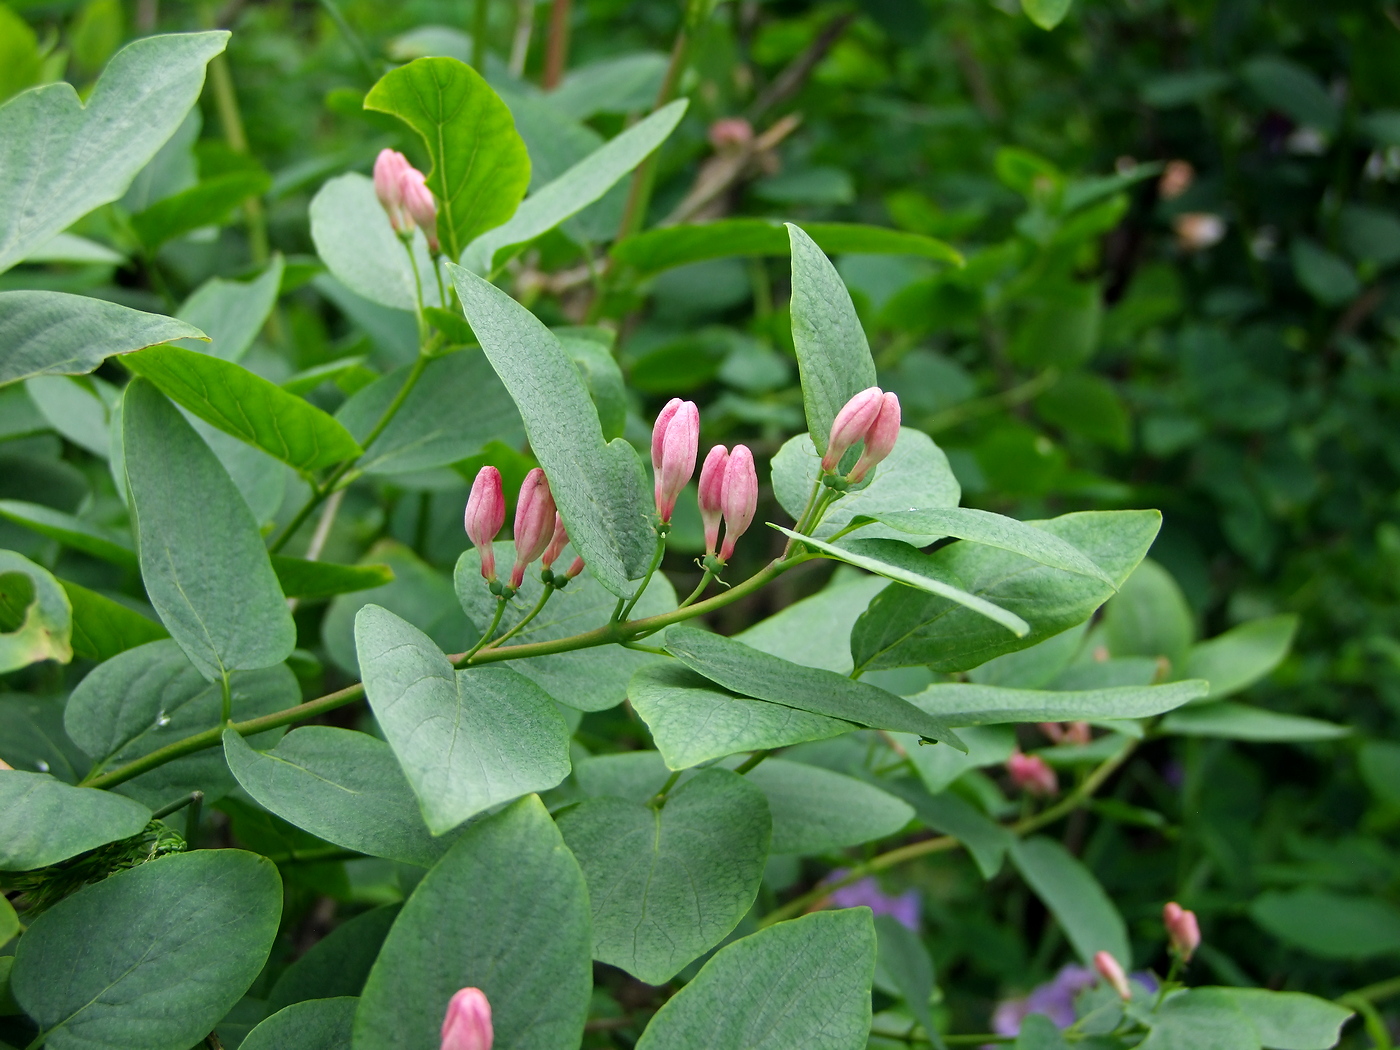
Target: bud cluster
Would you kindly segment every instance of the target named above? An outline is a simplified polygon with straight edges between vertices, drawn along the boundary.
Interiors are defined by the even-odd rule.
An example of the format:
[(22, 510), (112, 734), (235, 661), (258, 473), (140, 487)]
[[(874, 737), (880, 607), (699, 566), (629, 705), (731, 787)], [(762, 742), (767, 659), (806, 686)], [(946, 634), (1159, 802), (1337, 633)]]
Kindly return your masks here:
[(1201, 936), (1197, 919), (1194, 913), (1182, 908), (1177, 902), (1168, 902), (1163, 908), (1163, 919), (1172, 951), (1183, 963), (1188, 962), (1201, 942)]
[(432, 192), (427, 188), (424, 174), (412, 166), (402, 153), (388, 148), (381, 150), (374, 164), (373, 178), (376, 195), (387, 213), (393, 229), (402, 236), (409, 235), (416, 226), (424, 230), (431, 252), (440, 252), (436, 223), (436, 205)]
[(515, 560), (508, 584), (502, 584), (497, 577), (493, 542), (504, 523), (505, 505), (501, 476), (497, 468), (489, 465), (481, 468), (472, 486), (465, 510), (464, 523), (466, 534), (480, 553), (481, 574), (497, 597), (509, 598), (520, 588), (529, 564), (542, 560), (542, 577), (548, 585), (561, 588), (583, 570), (583, 558), (576, 558), (565, 574), (555, 574), (551, 567), (569, 540), (566, 529), (558, 512), (544, 471), (536, 467), (527, 474), (519, 493), (514, 524)]
[[(891, 453), (898, 439), (901, 420), (901, 408), (896, 394), (871, 387), (853, 396), (840, 410), (832, 423), (827, 450), (821, 461), (822, 473), (830, 476), (829, 487), (840, 489), (863, 481), (870, 470)], [(836, 484), (839, 465), (848, 451), (862, 441), (863, 449), (854, 467)]]

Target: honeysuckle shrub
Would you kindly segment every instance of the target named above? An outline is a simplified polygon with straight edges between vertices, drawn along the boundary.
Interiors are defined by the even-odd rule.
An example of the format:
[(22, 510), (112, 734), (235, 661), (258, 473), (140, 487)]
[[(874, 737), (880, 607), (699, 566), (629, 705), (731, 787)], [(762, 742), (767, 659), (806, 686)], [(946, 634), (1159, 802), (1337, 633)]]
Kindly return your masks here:
[[(1317, 742), (1345, 738), (1345, 726), (1252, 706), (1241, 695), (1287, 657), (1296, 620), (1260, 614), (1204, 640), (1181, 588), (1148, 554), (1161, 523), (1150, 503), (1012, 517), (962, 505), (964, 483), (920, 416), (863, 478), (858, 447), (823, 465), (837, 413), (887, 378), (869, 349), (868, 281), (846, 280), (831, 260), (922, 261), (934, 291), (980, 279), (979, 259), (925, 233), (822, 220), (692, 223), (710, 202), (649, 204), (658, 149), (695, 129), (679, 84), (589, 111), (597, 86), (540, 97), (489, 64), (423, 56), (379, 76), (354, 106), (427, 172), (409, 223), (384, 207), (367, 172), (380, 142), (273, 185), (237, 135), (201, 140), (196, 103), (206, 76), (227, 128), (238, 120), (219, 31), (144, 37), (114, 54), (83, 102), (62, 83), (20, 93), (0, 110), (0, 257), (15, 281), (0, 292), (0, 407), (6, 435), (3, 673), (0, 882), (11, 902), (0, 1037), (19, 1047), (435, 1046), (482, 1036), (443, 1019), (465, 988), (487, 1000), (496, 1046), (840, 1047), (1007, 1040), (1013, 1016), (1021, 1045), (1331, 1047), (1354, 1006), (1260, 988), (1209, 939), (1192, 946), (1160, 914), (1169, 897), (1200, 908), (1209, 865), (1185, 869), (1127, 918), (1115, 901), (1134, 854), (1154, 866), (1194, 806), (1229, 807), (1236, 783), (1215, 792), (1200, 741)], [(765, 498), (724, 563), (703, 536), (706, 484), (670, 509), (648, 493), (646, 444), (652, 415), (722, 356), (733, 384), (772, 398), (702, 405), (698, 424), (717, 438), (751, 429)], [(1122, 215), (1122, 191), (1158, 171), (1142, 164), (1105, 183), (1070, 182), (1034, 155), (1005, 152), (997, 171), (1027, 195), (1024, 263), (1049, 298), (1012, 360), (1049, 364), (1094, 304), (1075, 279), (1080, 257)], [(1028, 975), (1061, 973), (1067, 1016), (966, 1010), (943, 963), (956, 951), (921, 914), (916, 870), (976, 880), (1010, 904), (1005, 928), (1042, 930)], [(541, 469), (582, 571), (561, 587), (534, 567), (504, 594), (460, 527), (469, 481), (493, 470), (509, 495)], [(756, 255), (754, 280), (771, 300), (745, 343), (731, 332), (658, 347), (630, 316), (670, 270), (702, 301), (724, 278), (679, 265)], [(1333, 897), (1270, 891), (1251, 910), (1266, 930), (1325, 925)], [(315, 185), (307, 211), (313, 256), (276, 255), (278, 192)], [(211, 236), (245, 237), (249, 258), (173, 297)], [(936, 362), (930, 375), (900, 365), (890, 386), (937, 400), (950, 383)], [(356, 328), (334, 351), (314, 319), (329, 303)], [(168, 304), (91, 281), (116, 265)], [(1376, 907), (1344, 935), (1385, 941), (1388, 912)], [(714, 44), (712, 11), (689, 10), (686, 39)], [(745, 132), (732, 126), (712, 134), (718, 161)], [(1161, 762), (1187, 739), (1185, 769)], [(1203, 836), (1207, 858), (1237, 845)]]

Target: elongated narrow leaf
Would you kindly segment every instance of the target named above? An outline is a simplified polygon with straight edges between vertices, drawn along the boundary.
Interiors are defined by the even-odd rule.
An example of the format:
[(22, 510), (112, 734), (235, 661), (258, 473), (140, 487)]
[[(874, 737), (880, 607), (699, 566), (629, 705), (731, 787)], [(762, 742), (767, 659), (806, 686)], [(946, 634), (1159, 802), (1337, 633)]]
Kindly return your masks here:
[(905, 926), (892, 915), (885, 914), (874, 917), (878, 948), (877, 972), (895, 984), (910, 1010), (929, 1033), (937, 1033), (928, 1003), (934, 987), (934, 968), (927, 949), (916, 932)]
[(434, 164), (426, 179), (439, 204), (438, 231), (445, 253), (455, 261), (472, 239), (512, 217), (529, 183), (530, 161), (509, 109), (474, 69), (454, 58), (420, 58), (385, 75), (365, 97), (365, 108), (398, 116), (422, 137)]
[(825, 769), (781, 759), (769, 759), (745, 775), (766, 796), (773, 823), (772, 852), (782, 854), (818, 854), (870, 842), (899, 832), (915, 815), (909, 804), (866, 782)]
[(1015, 840), (1012, 833), (986, 816), (980, 809), (952, 791), (930, 794), (909, 782), (894, 782), (890, 789), (909, 802), (914, 809), (918, 820), (932, 830), (958, 839), (968, 850), (984, 879), (990, 880), (1000, 872), (1006, 852)]
[(434, 834), (443, 834), (482, 811), (527, 793), (552, 787), (569, 774), (568, 729), (551, 699), (526, 677), (503, 666), (456, 669), (424, 633), (383, 608), (367, 604), (355, 617), (355, 637), (367, 698), (412, 787), (427, 825)]
[(0, 673), (7, 673), (40, 661), (52, 659), (62, 663), (70, 662), (73, 654), (71, 643), (72, 615), (69, 599), (55, 577), (45, 569), (15, 552), (0, 549), (0, 610), (17, 623), (13, 629), (0, 635)]
[(1262, 742), (1299, 742), (1332, 740), (1350, 735), (1353, 731), (1350, 727), (1314, 718), (1277, 712), (1232, 702), (1218, 702), (1175, 712), (1165, 719), (1161, 727), (1164, 732), (1181, 735), (1211, 737)]
[(100, 790), (70, 786), (47, 774), (0, 770), (0, 871), (18, 871), (45, 867), (101, 845), (138, 834), (150, 820), (150, 810), (131, 799)]
[(1115, 688), (1081, 691), (1045, 691), (1012, 689), (968, 683), (938, 683), (909, 698), (910, 702), (951, 725), (959, 727), (1018, 722), (1092, 721), (1149, 717), (1172, 710), (1206, 695), (1209, 685), (1199, 679), (1163, 685)]
[(943, 721), (933, 718), (901, 698), (878, 687), (817, 668), (807, 668), (761, 652), (736, 641), (690, 627), (670, 627), (665, 634), (665, 648), (689, 668), (725, 688), (758, 699), (875, 728), (908, 732), (964, 750), (965, 746)]
[(353, 997), (337, 997), (299, 1002), (274, 1013), (255, 1027), (240, 1044), (241, 1050), (344, 1050), (350, 1046), (358, 999)]
[(855, 579), (835, 580), (820, 592), (792, 604), (735, 636), (738, 641), (764, 652), (810, 667), (819, 667), (846, 675), (853, 669), (849, 648), (850, 631), (857, 618), (877, 593), (891, 584), (880, 576), (861, 576)]
[(125, 651), (152, 641), (168, 637), (168, 632), (160, 624), (112, 599), (69, 581), (59, 579), (59, 582), (68, 598), (72, 612), (72, 648), (76, 656), (98, 662), (105, 661)]
[(250, 281), (235, 281), (214, 277), (205, 282), (181, 305), (175, 316), (203, 331), (208, 337), (209, 343), (181, 343), (187, 348), (210, 354), (226, 361), (239, 361), (252, 345), (271, 312), (279, 294), (284, 273), (284, 259), (276, 253), (262, 274)]
[(260, 197), (270, 186), (269, 176), (259, 169), (227, 172), (199, 182), (194, 186), (158, 201), (131, 217), (131, 227), (147, 251), (152, 253), (168, 241), (203, 227), (224, 225), (236, 207), (250, 197)]
[(1056, 918), (1070, 943), (1086, 965), (1091, 965), (1094, 954), (1099, 950), (1109, 951), (1126, 970), (1132, 962), (1126, 925), (1112, 902), (1087, 867), (1056, 841), (1040, 836), (1012, 843), (1010, 857), (1022, 875)]
[(282, 662), (295, 646), (295, 629), (259, 531), (243, 499), (207, 445), (168, 401), (144, 379), (128, 385), (123, 405), (123, 451), (143, 577), (150, 598), (167, 629), (203, 675), (211, 681), (232, 670), (266, 667)]
[(664, 1005), (652, 1019), (636, 1047), (642, 1050), (861, 1050), (866, 1046), (871, 1022), (870, 988), (876, 961), (876, 938), (869, 908), (819, 912), (773, 926), (728, 945), (707, 962), (698, 975)]
[(206, 62), (223, 50), (230, 34), (221, 32), (149, 36), (127, 45), (111, 59), (84, 106), (72, 86), (62, 81), (22, 93), (0, 108), (0, 138), (9, 156), (24, 163), (9, 163), (0, 175), (0, 272), (9, 268), (90, 211), (121, 196), (144, 165), (175, 132), (201, 93)]
[(128, 369), (152, 382), (165, 395), (217, 428), (261, 449), (306, 475), (359, 455), (363, 450), (343, 425), (322, 410), (231, 361), (172, 346), (156, 346), (127, 356), (122, 360)]
[(271, 561), (283, 593), (289, 598), (317, 599), (379, 587), (390, 583), (395, 579), (393, 570), (386, 564), (347, 565), (314, 561), (272, 554)]
[(559, 831), (581, 866), (588, 884), (593, 918), (594, 958), (620, 967), (649, 984), (661, 985), (729, 933), (752, 905), (760, 885), (769, 842), (770, 818), (763, 794), (744, 778), (726, 770), (710, 769), (675, 788), (660, 808), (621, 798), (592, 798), (569, 810), (559, 818)]
[(1287, 656), (1298, 626), (1298, 618), (1292, 614), (1264, 618), (1243, 623), (1216, 637), (1195, 645), (1188, 652), (1184, 671), (1187, 676), (1203, 678), (1210, 682), (1210, 700), (1221, 699), (1241, 691), (1270, 673)]
[(670, 135), (685, 113), (688, 102), (682, 99), (672, 102), (614, 138), (523, 201), (509, 221), (475, 239), (463, 254), (462, 265), (478, 272), (488, 272), (502, 249), (530, 241), (553, 228), (602, 197), (608, 190), (656, 149)]
[(452, 267), (453, 278), (465, 312), (485, 353), (520, 410), (532, 450), (548, 476), (556, 503), (574, 544), (599, 582), (618, 597), (630, 595), (632, 582), (644, 574), (658, 539), (652, 527), (640, 461), (634, 449), (621, 438), (604, 444), (599, 420), (581, 376), (552, 333), (525, 308), (498, 289), (465, 269)]
[(181, 338), (206, 339), (201, 330), (171, 317), (147, 313), (89, 297), (51, 291), (0, 291), (0, 342), (7, 350), (0, 362), (0, 385), (35, 376), (59, 374), (86, 374), (97, 368), (107, 356), (128, 353)]
[(592, 984), (592, 936), (587, 889), (582, 872), (538, 798), (531, 796), (470, 827), (418, 885), (393, 926), (364, 989), (353, 1033), (355, 1050), (440, 1050), (440, 1026), (451, 996), (464, 986), (481, 988), (491, 1005), (496, 1050), (562, 1050), (580, 1045)]

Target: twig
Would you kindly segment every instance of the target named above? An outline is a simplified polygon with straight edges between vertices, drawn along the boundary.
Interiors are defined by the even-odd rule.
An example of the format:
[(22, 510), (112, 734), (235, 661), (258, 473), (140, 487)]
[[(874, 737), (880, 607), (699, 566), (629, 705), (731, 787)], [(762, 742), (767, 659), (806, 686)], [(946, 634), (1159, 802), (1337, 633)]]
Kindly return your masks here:
[(770, 109), (780, 104), (798, 92), (815, 68), (844, 33), (856, 16), (852, 13), (845, 13), (834, 18), (824, 26), (810, 45), (787, 66), (750, 106), (745, 115), (752, 121), (762, 116)]

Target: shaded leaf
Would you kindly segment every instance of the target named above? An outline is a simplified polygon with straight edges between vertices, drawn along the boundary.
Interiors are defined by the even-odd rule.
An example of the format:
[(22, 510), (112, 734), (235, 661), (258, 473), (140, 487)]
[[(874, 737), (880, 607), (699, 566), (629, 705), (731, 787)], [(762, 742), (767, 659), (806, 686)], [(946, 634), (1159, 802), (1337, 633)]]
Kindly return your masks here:
[(0, 771), (0, 871), (21, 871), (48, 866), (104, 844), (138, 834), (150, 820), (150, 810), (131, 799), (105, 791), (70, 786), (47, 774), (16, 771)]
[(1351, 735), (1351, 727), (1308, 717), (1280, 713), (1226, 701), (1189, 708), (1169, 715), (1160, 727), (1163, 732), (1180, 735), (1212, 737), (1260, 742), (1299, 742), (1332, 740)]
[(271, 555), (271, 563), (285, 597), (313, 600), (385, 586), (394, 580), (395, 574), (390, 565), (379, 563), (348, 565), (306, 560), (279, 555)]
[(1126, 925), (1113, 903), (1088, 868), (1057, 842), (1041, 835), (1012, 843), (1009, 853), (1013, 863), (1027, 882), (1058, 921), (1067, 938), (1085, 965), (1091, 965), (1094, 954), (1099, 950), (1109, 951), (1126, 970), (1131, 966), (1132, 958)]
[(105, 661), (127, 650), (169, 636), (164, 627), (138, 612), (99, 593), (65, 580), (58, 580), (69, 600), (72, 613), (72, 648), (75, 656), (99, 662)]
[(0, 550), (0, 674), (13, 671), (50, 658), (64, 664), (72, 659), (72, 611), (68, 597), (55, 577), (42, 567), (12, 551)]
[(273, 1014), (253, 1028), (240, 1045), (241, 1050), (345, 1050), (350, 1044), (358, 999), (351, 997), (308, 1000), (291, 1005)]

